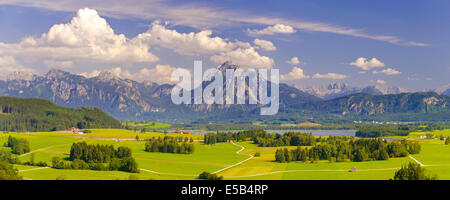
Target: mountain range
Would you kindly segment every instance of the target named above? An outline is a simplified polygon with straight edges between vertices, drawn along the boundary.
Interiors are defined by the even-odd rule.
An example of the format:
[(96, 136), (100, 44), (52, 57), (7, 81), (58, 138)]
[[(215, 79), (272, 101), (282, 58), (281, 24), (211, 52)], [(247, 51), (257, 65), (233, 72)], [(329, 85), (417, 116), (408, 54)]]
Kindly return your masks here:
[(439, 93), (440, 94), (450, 96), (450, 84), (448, 84), (441, 87), (436, 89), (435, 88), (435, 92)]
[[(6, 80), (0, 80), (0, 96), (5, 96), (47, 99), (61, 106), (72, 107), (90, 106), (99, 108), (118, 119), (125, 120), (156, 120), (176, 122), (193, 121), (203, 121), (264, 120), (339, 120), (370, 119), (388, 114), (400, 114), (404, 116), (397, 120), (424, 120), (423, 116), (433, 115), (442, 120), (450, 120), (450, 100), (448, 96), (449, 87), (440, 89), (435, 92), (408, 93), (401, 88), (372, 86), (361, 88), (351, 87), (345, 84), (337, 83), (326, 86), (306, 87), (299, 86), (295, 87), (282, 83), (279, 84), (280, 92), (280, 109), (277, 115), (264, 117), (259, 115), (259, 108), (264, 105), (208, 105), (204, 104), (176, 105), (172, 103), (170, 94), (174, 85), (168, 84), (157, 84), (150, 81), (138, 82), (133, 80), (120, 78), (107, 71), (101, 72), (98, 76), (90, 78), (55, 69), (41, 76), (17, 72), (8, 76)], [(240, 67), (229, 62), (225, 62), (218, 69), (223, 72), (227, 69), (235, 69)], [(410, 114), (427, 113), (411, 118)], [(442, 95), (435, 93), (440, 91)], [(245, 98), (248, 99), (248, 91)]]
[(350, 86), (344, 83), (331, 83), (327, 85), (308, 86), (300, 85), (295, 85), (296, 88), (307, 93), (326, 100), (334, 99), (336, 98), (358, 93), (364, 93), (374, 95), (397, 94), (409, 92), (405, 89), (393, 86), (368, 86), (363, 88), (355, 87)]

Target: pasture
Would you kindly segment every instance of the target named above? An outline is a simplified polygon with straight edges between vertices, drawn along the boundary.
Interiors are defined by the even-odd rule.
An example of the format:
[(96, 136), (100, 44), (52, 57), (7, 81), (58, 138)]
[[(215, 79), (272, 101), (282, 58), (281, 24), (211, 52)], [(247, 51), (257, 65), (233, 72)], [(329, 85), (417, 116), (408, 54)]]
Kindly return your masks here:
[[(144, 180), (171, 180), (194, 179), (202, 172), (217, 172), (226, 179), (267, 180), (387, 180), (393, 177), (396, 170), (409, 162), (416, 162), (411, 158), (407, 157), (399, 158), (394, 158), (384, 161), (352, 162), (343, 162), (331, 163), (327, 161), (321, 161), (313, 163), (302, 162), (279, 163), (274, 161), (275, 150), (282, 147), (259, 147), (250, 142), (226, 143), (218, 143), (214, 145), (206, 145), (201, 142), (203, 135), (149, 132), (143, 133), (118, 129), (93, 129), (92, 133), (78, 134), (51, 132), (23, 133), (0, 133), (0, 144), (5, 143), (9, 135), (20, 138), (24, 138), (29, 141), (31, 149), (30, 153), (20, 155), (19, 158), (22, 162), (29, 161), (33, 153), (36, 162), (43, 161), (51, 164), (52, 157), (59, 157), (63, 159), (68, 159), (70, 153), (71, 143), (85, 141), (90, 144), (110, 144), (116, 147), (126, 146), (131, 148), (133, 156), (138, 163), (141, 173), (132, 173), (116, 171), (106, 171), (55, 169), (48, 167), (43, 167), (15, 165), (23, 179), (42, 180), (68, 179), (81, 180), (92, 180), (96, 179), (109, 180), (124, 180), (130, 178)], [(433, 139), (423, 139), (419, 137), (426, 133), (412, 133), (407, 139), (419, 141), (422, 147), (420, 154), (412, 155), (417, 161), (423, 164), (429, 173), (437, 174), (440, 180), (450, 179), (450, 147), (437, 137)], [(161, 137), (167, 136), (190, 137), (194, 138), (195, 150), (193, 154), (177, 154), (148, 152), (144, 151), (145, 143), (144, 138)], [(449, 130), (440, 131), (435, 135), (450, 133)], [(257, 152), (261, 153), (259, 157), (248, 158)], [(139, 142), (135, 139), (136, 135), (140, 138)], [(2, 145), (0, 149), (9, 149)], [(356, 171), (350, 172), (353, 167)], [(242, 164), (235, 165), (245, 160)]]

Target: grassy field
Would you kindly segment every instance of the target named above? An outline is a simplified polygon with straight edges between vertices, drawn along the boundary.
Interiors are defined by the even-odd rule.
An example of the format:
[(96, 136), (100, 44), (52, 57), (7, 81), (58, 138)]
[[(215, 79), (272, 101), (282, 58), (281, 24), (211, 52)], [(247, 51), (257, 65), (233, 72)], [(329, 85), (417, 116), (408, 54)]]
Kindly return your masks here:
[[(142, 123), (128, 122), (128, 125), (128, 126), (133, 127), (143, 128), (150, 129), (159, 129), (170, 128), (171, 126), (170, 124), (157, 122), (150, 122)], [(127, 123), (122, 123), (125, 125), (127, 124)]]
[[(76, 134), (53, 132), (23, 133), (0, 133), (0, 144), (5, 143), (9, 135), (16, 137), (25, 138), (30, 142), (31, 153), (20, 155), (19, 160), (28, 161), (33, 153), (36, 161), (43, 161), (50, 164), (53, 157), (59, 157), (65, 159), (69, 157), (70, 147), (73, 142), (85, 141), (91, 144), (111, 144), (115, 146), (126, 146), (132, 148), (133, 156), (139, 164), (141, 172), (136, 174), (116, 171), (68, 170), (17, 165), (20, 174), (26, 179), (40, 180), (71, 179), (89, 180), (94, 179), (104, 179), (108, 180), (127, 179), (131, 176), (138, 179), (145, 180), (152, 179), (156, 180), (165, 179), (195, 179), (202, 171), (213, 172), (223, 169), (240, 162), (259, 152), (261, 156), (253, 158), (243, 163), (220, 172), (217, 174), (228, 179), (250, 179), (263, 180), (267, 179), (298, 180), (359, 180), (386, 180), (392, 178), (396, 169), (409, 162), (415, 162), (410, 158), (392, 158), (386, 161), (354, 162), (331, 163), (327, 161), (320, 161), (316, 163), (293, 162), (289, 163), (280, 163), (274, 162), (274, 153), (277, 148), (265, 147), (258, 147), (250, 142), (228, 143), (219, 143), (215, 145), (205, 145), (198, 141), (203, 139), (202, 135), (147, 132), (141, 133), (127, 130), (113, 129), (93, 129), (91, 133), (80, 135)], [(419, 141), (422, 146), (421, 154), (411, 155), (416, 159), (431, 173), (437, 174), (439, 179), (450, 179), (450, 146), (444, 145), (444, 142), (437, 137), (433, 139), (420, 139), (425, 133), (413, 133), (406, 138)], [(136, 134), (142, 139), (167, 135), (172, 136), (193, 137), (195, 141), (195, 150), (193, 154), (152, 153), (144, 151), (145, 141), (135, 141)], [(432, 132), (436, 135), (449, 134), (450, 130)], [(357, 168), (357, 172), (350, 172), (353, 166)], [(10, 149), (2, 146), (0, 149)], [(243, 150), (237, 153), (243, 146)]]
[[(241, 165), (220, 173), (223, 176), (228, 179), (241, 179), (264, 180), (278, 179), (289, 180), (386, 180), (393, 178), (395, 171), (403, 165), (409, 162), (416, 162), (409, 157), (401, 158), (392, 158), (386, 161), (354, 162), (331, 163), (327, 161), (320, 161), (317, 163), (293, 162), (289, 163), (278, 163), (274, 162), (274, 152), (277, 148), (260, 148), (247, 142), (238, 144), (245, 146), (246, 150), (242, 153), (253, 154), (260, 151), (261, 157), (256, 157), (249, 161)], [(450, 180), (450, 146), (444, 144), (444, 142), (437, 137), (434, 139), (422, 139), (419, 137), (428, 133), (413, 133), (406, 137), (397, 137), (419, 141), (422, 147), (421, 154), (411, 155), (417, 160), (422, 163), (429, 173), (437, 174), (439, 179)], [(437, 131), (431, 133), (437, 135), (450, 133), (450, 129), (449, 130)], [(357, 172), (349, 172), (354, 167), (356, 167)]]
[[(61, 176), (67, 179), (127, 179), (130, 175), (134, 175), (141, 179), (194, 179), (199, 174), (204, 171), (213, 172), (231, 165), (249, 157), (244, 155), (235, 154), (241, 148), (229, 143), (222, 143), (212, 146), (203, 144), (199, 142), (195, 142), (195, 149), (194, 153), (189, 155), (181, 154), (159, 153), (150, 153), (144, 151), (145, 141), (138, 141), (134, 140), (135, 134), (131, 131), (106, 129), (104, 130), (95, 130), (91, 133), (82, 135), (50, 132), (34, 133), (9, 133), (0, 135), (0, 144), (6, 143), (8, 135), (21, 138), (26, 138), (30, 143), (31, 153), (20, 155), (19, 157), (21, 161), (28, 161), (33, 153), (35, 156), (35, 162), (43, 161), (50, 164), (53, 157), (68, 158), (70, 153), (71, 143), (76, 142), (85, 141), (92, 144), (111, 144), (116, 147), (121, 146), (126, 146), (132, 148), (133, 156), (137, 161), (142, 173), (136, 174), (123, 172), (111, 171), (73, 170), (65, 170), (17, 165), (20, 173), (24, 178), (31, 179), (55, 179)], [(148, 132), (137, 134), (142, 138), (149, 138), (153, 137), (164, 136), (162, 133), (152, 133)], [(177, 134), (166, 134), (172, 136), (193, 137), (196, 139), (202, 139), (201, 135)], [(3, 149), (9, 149), (5, 147), (0, 147)], [(40, 168), (33, 170), (29, 169)], [(153, 173), (149, 171), (158, 172)]]

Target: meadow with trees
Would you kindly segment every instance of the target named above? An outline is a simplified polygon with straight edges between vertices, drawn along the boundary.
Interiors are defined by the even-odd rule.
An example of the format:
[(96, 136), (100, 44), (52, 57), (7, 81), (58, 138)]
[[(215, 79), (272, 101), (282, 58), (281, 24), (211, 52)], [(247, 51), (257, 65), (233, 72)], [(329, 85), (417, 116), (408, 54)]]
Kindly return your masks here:
[(135, 173), (139, 173), (138, 164), (132, 156), (131, 148), (127, 147), (121, 146), (115, 149), (113, 145), (87, 144), (85, 141), (77, 143), (73, 143), (70, 150), (70, 155), (69, 160), (72, 162), (65, 161), (58, 157), (52, 157), (52, 167), (56, 169), (86, 169), (106, 171), (108, 170), (115, 171), (115, 170)]
[(185, 154), (192, 154), (194, 151), (193, 138), (184, 137), (172, 137), (166, 136), (162, 138), (160, 137), (156, 138), (148, 139), (145, 144), (145, 151), (150, 152), (172, 153)]
[(394, 157), (405, 157), (409, 154), (416, 154), (420, 153), (421, 147), (419, 143), (405, 140), (397, 141), (389, 141), (381, 139), (364, 139), (342, 140), (337, 137), (333, 137), (336, 139), (326, 141), (326, 142), (315, 145), (309, 148), (302, 148), (298, 147), (293, 150), (289, 150), (286, 148), (277, 150), (275, 154), (275, 160), (279, 162), (304, 161), (309, 161), (328, 160), (331, 162), (345, 162), (349, 161), (354, 162), (358, 162), (380, 160), (387, 160)]

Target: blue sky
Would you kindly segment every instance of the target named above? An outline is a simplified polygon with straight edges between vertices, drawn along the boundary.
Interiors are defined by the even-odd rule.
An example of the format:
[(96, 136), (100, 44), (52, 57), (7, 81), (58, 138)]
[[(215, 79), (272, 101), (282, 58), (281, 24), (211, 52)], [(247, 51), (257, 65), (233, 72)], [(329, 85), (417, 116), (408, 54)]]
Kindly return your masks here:
[[(355, 86), (376, 85), (394, 85), (413, 91), (433, 89), (449, 83), (450, 26), (446, 26), (450, 19), (450, 2), (437, 0), (409, 1), (364, 1), (359, 0), (327, 1), (237, 1), (233, 0), (219, 1), (100, 1), (48, 1), (6, 0), (0, 2), (0, 67), (4, 72), (21, 71), (41, 74), (53, 67), (87, 76), (94, 76), (103, 70), (109, 70), (122, 77), (138, 80), (150, 80), (160, 83), (168, 82), (171, 71), (179, 67), (192, 69), (194, 59), (203, 59), (205, 67), (214, 67), (227, 59), (244, 66), (255, 68), (279, 68), (284, 82), (299, 85), (312, 85), (342, 82)], [(295, 57), (299, 62), (287, 62)], [(106, 19), (106, 25), (101, 22)]]

